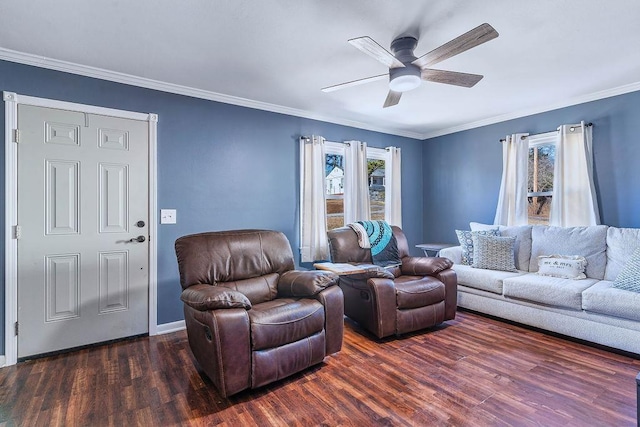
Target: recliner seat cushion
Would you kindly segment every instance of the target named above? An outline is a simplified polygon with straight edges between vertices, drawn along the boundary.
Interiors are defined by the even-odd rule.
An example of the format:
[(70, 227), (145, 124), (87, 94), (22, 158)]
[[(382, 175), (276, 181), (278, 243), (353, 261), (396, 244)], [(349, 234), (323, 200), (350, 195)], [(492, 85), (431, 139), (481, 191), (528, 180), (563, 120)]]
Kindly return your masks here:
[(433, 277), (425, 276), (401, 276), (395, 279), (396, 297), (397, 309), (407, 309), (428, 306), (445, 300), (445, 288), (443, 283)]
[(324, 308), (321, 303), (315, 300), (303, 299), (281, 298), (255, 305), (248, 312), (250, 320), (252, 350), (261, 350), (280, 346), (297, 341), (303, 338), (308, 337), (323, 330), (325, 321), (324, 316)]

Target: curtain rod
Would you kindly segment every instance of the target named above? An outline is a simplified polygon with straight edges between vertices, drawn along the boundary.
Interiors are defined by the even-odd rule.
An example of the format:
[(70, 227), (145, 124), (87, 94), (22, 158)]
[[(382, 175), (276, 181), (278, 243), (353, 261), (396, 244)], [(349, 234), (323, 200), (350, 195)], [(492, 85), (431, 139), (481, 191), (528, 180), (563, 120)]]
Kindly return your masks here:
[[(559, 129), (555, 129), (547, 132), (540, 132), (539, 134), (555, 132), (559, 131)], [(524, 140), (533, 135), (529, 135), (527, 136), (523, 136), (522, 135), (521, 140)], [(593, 123), (589, 122), (590, 123), (586, 123), (585, 126), (589, 127), (593, 126)], [(570, 127), (570, 131), (572, 131), (576, 128), (573, 126), (572, 126)], [(500, 139), (499, 142), (504, 142), (507, 140), (503, 138), (504, 139)], [(537, 135), (539, 135), (538, 134), (534, 134)]]
[[(307, 143), (311, 142), (311, 137), (305, 136), (301, 136), (300, 138), (302, 139)], [(348, 142), (335, 141), (331, 141), (329, 142), (333, 142), (346, 145), (346, 146), (350, 146), (350, 143)]]

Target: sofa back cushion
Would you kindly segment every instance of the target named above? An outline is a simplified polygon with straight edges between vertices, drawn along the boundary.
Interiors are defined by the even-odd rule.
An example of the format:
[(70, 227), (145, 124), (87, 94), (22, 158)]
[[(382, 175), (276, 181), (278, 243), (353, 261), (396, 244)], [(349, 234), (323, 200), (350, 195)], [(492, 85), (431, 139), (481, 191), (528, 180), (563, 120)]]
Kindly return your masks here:
[(598, 226), (576, 227), (532, 226), (532, 246), (529, 272), (538, 272), (538, 256), (545, 255), (579, 255), (585, 257), (587, 261), (586, 274), (588, 278), (603, 279), (607, 260), (606, 247), (607, 226), (603, 225)]
[(216, 285), (232, 282), (227, 286), (242, 292), (247, 291), (250, 295), (249, 299), (253, 303), (273, 298), (277, 291), (277, 277), (284, 272), (295, 269), (291, 247), (285, 235), (281, 232), (265, 230), (233, 230), (229, 231), (202, 233), (182, 237), (176, 240), (175, 246), (181, 282), (183, 289), (197, 283)]
[(634, 228), (625, 228), (609, 227), (607, 231), (606, 243), (607, 249), (606, 248), (607, 263), (604, 280), (614, 281), (622, 269), (627, 263), (636, 249), (640, 246), (640, 229)]
[[(531, 235), (532, 225), (514, 226), (506, 226), (500, 225), (499, 228), (500, 235), (506, 237), (514, 237), (516, 238), (514, 246), (515, 262), (516, 269), (524, 271), (528, 271), (530, 262), (532, 242)], [(494, 225), (483, 224), (471, 221), (470, 226), (471, 231), (487, 230), (497, 227)]]

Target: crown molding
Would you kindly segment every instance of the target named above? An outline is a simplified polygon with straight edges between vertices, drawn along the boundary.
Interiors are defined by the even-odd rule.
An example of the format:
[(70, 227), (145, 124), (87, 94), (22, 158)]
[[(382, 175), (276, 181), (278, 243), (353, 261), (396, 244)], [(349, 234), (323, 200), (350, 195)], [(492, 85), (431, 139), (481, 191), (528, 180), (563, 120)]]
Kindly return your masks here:
[(395, 135), (419, 140), (424, 139), (421, 133), (376, 126), (356, 121), (342, 119), (293, 108), (223, 94), (146, 78), (79, 64), (11, 50), (0, 47), (0, 60), (28, 65), (89, 77), (150, 89), (245, 107), (298, 117), (352, 127), (377, 132)]
[(424, 140), (489, 125), (503, 122), (514, 119), (533, 115), (581, 104), (606, 98), (633, 92), (640, 90), (640, 82), (637, 82), (577, 97), (564, 101), (548, 105), (497, 116), (461, 125), (422, 134), (422, 139)]
[(302, 110), (194, 88), (103, 69), (6, 49), (0, 47), (0, 60), (3, 60), (89, 77), (165, 92), (271, 112), (325, 122), (366, 130), (420, 140), (424, 140), (532, 115), (593, 101), (640, 90), (640, 82), (630, 84), (585, 95), (549, 105), (514, 112), (464, 124), (448, 128), (422, 133), (377, 126), (361, 122), (333, 117)]

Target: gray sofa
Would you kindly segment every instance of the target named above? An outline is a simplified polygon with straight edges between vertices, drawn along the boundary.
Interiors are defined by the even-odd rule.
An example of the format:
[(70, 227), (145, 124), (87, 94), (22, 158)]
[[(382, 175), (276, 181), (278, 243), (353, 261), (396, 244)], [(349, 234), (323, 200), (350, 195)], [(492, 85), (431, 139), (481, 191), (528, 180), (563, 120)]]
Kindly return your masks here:
[[(633, 353), (640, 354), (640, 293), (614, 288), (613, 284), (618, 274), (629, 260), (636, 248), (640, 247), (640, 229), (602, 226), (565, 228), (545, 226), (525, 226), (509, 227), (499, 226), (499, 236), (515, 236), (514, 254), (516, 271), (503, 271), (483, 269), (461, 264), (462, 248), (458, 246), (441, 250), (440, 255), (451, 259), (458, 277), (458, 306), (528, 325)], [(579, 280), (538, 275), (538, 256), (553, 254), (572, 256), (580, 255), (586, 258), (586, 278)], [(495, 226), (471, 223), (471, 230), (485, 230)]]

